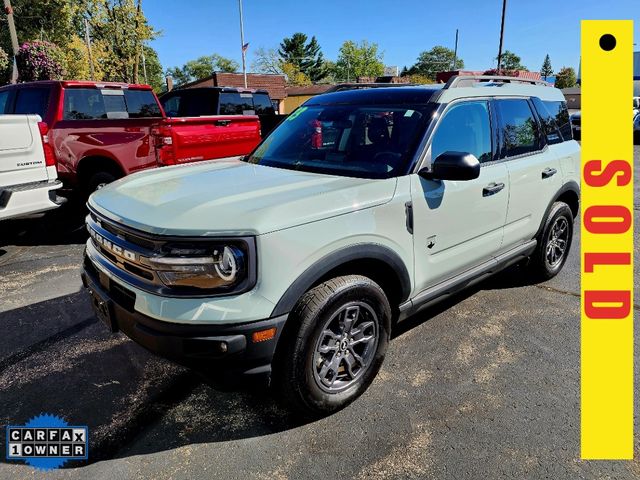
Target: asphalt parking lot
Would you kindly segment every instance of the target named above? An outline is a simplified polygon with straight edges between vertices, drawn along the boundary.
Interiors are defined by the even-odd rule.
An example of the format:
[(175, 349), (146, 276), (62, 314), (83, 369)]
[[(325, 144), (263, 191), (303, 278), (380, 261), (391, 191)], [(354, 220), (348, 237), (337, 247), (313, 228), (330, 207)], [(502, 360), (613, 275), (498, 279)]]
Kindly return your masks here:
[[(264, 390), (224, 390), (202, 377), (151, 355), (121, 335), (113, 336), (93, 317), (78, 274), (85, 233), (68, 225), (51, 233), (51, 222), (33, 219), (0, 223), (0, 424), (21, 424), (41, 412), (60, 415), (73, 424), (87, 424), (90, 429), (90, 462), (46, 474), (46, 478), (86, 478), (104, 479), (137, 478), (174, 479), (190, 478), (261, 479), (308, 478), (435, 478), (458, 479), (505, 478), (559, 479), (572, 478), (640, 478), (640, 462), (585, 462), (579, 460), (579, 235), (575, 236), (570, 259), (559, 277), (542, 284), (528, 285), (519, 268), (513, 268), (450, 301), (409, 320), (396, 332), (380, 375), (366, 394), (345, 410), (313, 423), (301, 423), (282, 410)], [(0, 478), (42, 478), (40, 473), (25, 465), (0, 463)], [(636, 180), (634, 220), (640, 226), (640, 186)], [(640, 178), (640, 146), (634, 149), (636, 179)], [(639, 281), (635, 275), (635, 312), (639, 310)], [(635, 263), (640, 262), (638, 236), (636, 232)]]

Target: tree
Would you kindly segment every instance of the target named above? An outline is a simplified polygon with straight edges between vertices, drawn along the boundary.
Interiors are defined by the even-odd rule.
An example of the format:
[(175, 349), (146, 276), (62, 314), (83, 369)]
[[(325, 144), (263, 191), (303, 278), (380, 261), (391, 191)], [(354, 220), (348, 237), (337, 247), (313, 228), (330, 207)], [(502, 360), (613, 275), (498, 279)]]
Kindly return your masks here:
[(508, 50), (505, 50), (502, 55), (501, 60), (501, 64), (499, 67), (501, 71), (510, 71), (527, 70), (527, 67), (521, 64), (521, 57), (512, 52)]
[(453, 50), (443, 46), (434, 46), (431, 50), (421, 52), (418, 57), (416, 63), (404, 74), (419, 74), (434, 79), (438, 72), (454, 70), (459, 70), (464, 68), (464, 61), (460, 58), (456, 58), (454, 63), (455, 54)]
[(184, 84), (211, 76), (216, 71), (233, 73), (239, 69), (238, 63), (230, 59), (214, 53), (214, 54), (197, 58), (197, 59), (186, 62), (182, 67), (175, 67), (168, 69), (167, 74), (173, 77), (177, 84)]
[(9, 65), (11, 64), (8, 54), (0, 47), (0, 85), (1, 85), (7, 82), (9, 77)]
[(320, 80), (325, 76), (323, 55), (316, 38), (314, 35), (307, 43), (308, 35), (298, 32), (289, 37), (284, 38), (280, 45), (278, 52), (281, 61), (285, 64), (290, 64), (296, 66), (299, 71), (307, 76), (314, 82)]
[(302, 86), (311, 85), (312, 83), (309, 77), (305, 74), (299, 70), (298, 66), (291, 63), (284, 63), (282, 66), (282, 73), (285, 75), (288, 85), (298, 86)]
[(543, 77), (546, 82), (547, 78), (547, 77), (552, 76), (554, 72), (551, 63), (548, 53), (545, 57), (543, 64), (540, 71), (541, 76)]
[(141, 0), (77, 0), (80, 7), (74, 21), (77, 30), (82, 31), (83, 18), (88, 19), (93, 40), (104, 44), (106, 49), (106, 55), (101, 66), (104, 73), (105, 80), (132, 83), (139, 83), (142, 48), (146, 42), (157, 37), (158, 33), (149, 24), (142, 10)]
[[(16, 19), (15, 24), (19, 43), (29, 42), (39, 40), (48, 41), (60, 46), (65, 46), (68, 40), (74, 33), (74, 26), (73, 19), (79, 8), (77, 2), (66, 0), (12, 0), (12, 6)], [(6, 23), (3, 22), (0, 28), (0, 47), (7, 52), (12, 52), (10, 37)]]
[(146, 70), (146, 81), (143, 77), (143, 80), (153, 88), (156, 93), (160, 93), (166, 89), (165, 77), (163, 69), (156, 51), (152, 47), (144, 46), (144, 50)]
[(428, 76), (416, 73), (417, 74), (410, 74), (403, 76), (409, 80), (409, 83), (418, 84), (431, 84), (435, 83), (433, 78)]
[(255, 59), (252, 63), (251, 67), (255, 72), (270, 74), (283, 74), (283, 63), (276, 49), (267, 49), (263, 47), (259, 47), (254, 52)]
[(360, 77), (374, 77), (381, 76), (384, 72), (383, 53), (379, 51), (378, 44), (363, 40), (359, 44), (353, 41), (345, 41), (340, 48), (338, 58), (336, 62), (335, 73), (336, 78), (340, 80), (353, 81)]
[(25, 42), (20, 48), (16, 57), (16, 61), (18, 65), (19, 75), (20, 81), (57, 80), (62, 80), (64, 73), (64, 57), (61, 50), (55, 45), (49, 42), (41, 41)]
[(555, 87), (560, 89), (574, 87), (577, 83), (575, 70), (570, 67), (563, 67), (557, 72), (556, 76)]

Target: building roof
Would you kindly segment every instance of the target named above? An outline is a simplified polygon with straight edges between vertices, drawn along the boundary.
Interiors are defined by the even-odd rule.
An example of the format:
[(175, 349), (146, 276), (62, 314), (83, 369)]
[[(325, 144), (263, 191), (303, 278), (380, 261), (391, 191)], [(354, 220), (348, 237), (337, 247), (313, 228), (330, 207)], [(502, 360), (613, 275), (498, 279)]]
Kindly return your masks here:
[[(247, 88), (252, 89), (259, 89), (268, 91), (271, 98), (275, 100), (283, 100), (286, 96), (285, 84), (286, 84), (284, 75), (261, 74), (247, 73)], [(240, 73), (229, 73), (217, 72), (210, 76), (181, 86), (179, 88), (210, 87), (229, 87), (244, 88), (244, 76)]]
[(303, 96), (316, 95), (324, 93), (334, 85), (323, 84), (321, 85), (297, 86), (286, 87), (287, 96)]

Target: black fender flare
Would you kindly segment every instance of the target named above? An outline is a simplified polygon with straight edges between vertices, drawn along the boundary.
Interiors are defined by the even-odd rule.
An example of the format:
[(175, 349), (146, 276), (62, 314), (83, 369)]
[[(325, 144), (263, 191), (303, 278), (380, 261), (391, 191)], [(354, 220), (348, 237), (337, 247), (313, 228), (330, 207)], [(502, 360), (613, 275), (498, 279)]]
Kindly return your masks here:
[(566, 192), (571, 191), (577, 195), (580, 202), (580, 188), (577, 182), (573, 181), (569, 181), (564, 184), (558, 191), (548, 205), (543, 216), (541, 223), (538, 230), (533, 238), (538, 240), (542, 234), (543, 229), (550, 211), (553, 205), (558, 199), (561, 196)]
[(392, 268), (399, 280), (402, 294), (401, 302), (408, 298), (411, 290), (411, 280), (408, 270), (399, 255), (389, 248), (378, 244), (361, 243), (349, 246), (326, 255), (306, 269), (287, 289), (274, 308), (271, 317), (275, 317), (289, 313), (303, 294), (307, 291), (321, 278), (334, 269), (354, 260), (364, 260), (368, 259), (382, 261)]

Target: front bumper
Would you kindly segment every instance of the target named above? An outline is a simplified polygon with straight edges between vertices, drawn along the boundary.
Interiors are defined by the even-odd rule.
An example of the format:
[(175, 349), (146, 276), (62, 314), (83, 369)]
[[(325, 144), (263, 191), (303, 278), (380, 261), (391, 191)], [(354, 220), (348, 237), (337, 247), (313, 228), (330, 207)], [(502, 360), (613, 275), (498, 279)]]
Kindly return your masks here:
[[(90, 293), (94, 308), (103, 309), (104, 314), (97, 317), (108, 318), (108, 325), (112, 331), (120, 331), (137, 343), (154, 353), (182, 364), (225, 377), (231, 376), (268, 377), (271, 371), (271, 364), (278, 339), (288, 315), (253, 322), (226, 324), (179, 324), (155, 319), (134, 311), (135, 293), (115, 282), (94, 267), (86, 258), (84, 268), (81, 275), (84, 286)], [(253, 341), (253, 333), (266, 330), (274, 327), (277, 331), (272, 339), (257, 342)]]

